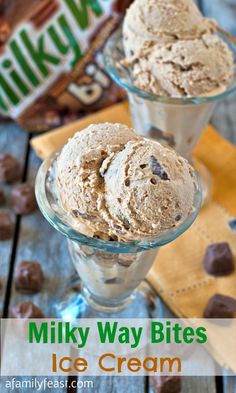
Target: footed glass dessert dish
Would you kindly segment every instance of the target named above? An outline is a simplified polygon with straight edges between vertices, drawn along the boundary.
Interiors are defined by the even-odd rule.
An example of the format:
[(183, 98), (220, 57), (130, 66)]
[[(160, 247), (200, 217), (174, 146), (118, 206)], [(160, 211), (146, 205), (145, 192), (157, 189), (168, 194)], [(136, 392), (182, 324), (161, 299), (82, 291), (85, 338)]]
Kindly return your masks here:
[(69, 216), (59, 203), (55, 178), (55, 172), (56, 154), (43, 162), (39, 170), (36, 181), (36, 195), (39, 206), (44, 216), (53, 227), (67, 237), (70, 254), (74, 265), (80, 279), (76, 284), (70, 283), (71, 290), (67, 290), (58, 307), (60, 318), (97, 317), (102, 316), (107, 313), (114, 317), (115, 315), (122, 316), (121, 312), (130, 304), (131, 310), (128, 316), (144, 316), (139, 311), (146, 289), (142, 283), (155, 260), (158, 248), (170, 243), (186, 231), (194, 221), (198, 214), (201, 204), (201, 192), (199, 182), (196, 186), (192, 213), (179, 226), (163, 232), (156, 236), (133, 242), (126, 242), (106, 241), (84, 235), (75, 230), (73, 217)]
[(122, 65), (125, 56), (122, 39), (122, 33), (121, 29), (113, 34), (106, 44), (104, 51), (104, 59), (105, 67), (111, 78), (127, 92), (129, 101), (131, 114), (134, 127), (140, 135), (153, 139), (168, 145), (175, 149), (178, 153), (192, 162), (196, 169), (200, 173), (203, 195), (203, 199), (206, 203), (210, 196), (211, 182), (210, 175), (202, 163), (192, 159), (192, 152), (209, 122), (217, 103), (236, 90), (236, 41), (226, 33), (219, 33), (221, 38), (226, 42), (233, 52), (235, 65), (234, 76), (231, 83), (225, 91), (214, 91), (212, 96), (196, 97), (181, 97), (179, 98), (160, 96), (147, 92), (136, 87), (132, 80), (131, 74), (129, 69)]

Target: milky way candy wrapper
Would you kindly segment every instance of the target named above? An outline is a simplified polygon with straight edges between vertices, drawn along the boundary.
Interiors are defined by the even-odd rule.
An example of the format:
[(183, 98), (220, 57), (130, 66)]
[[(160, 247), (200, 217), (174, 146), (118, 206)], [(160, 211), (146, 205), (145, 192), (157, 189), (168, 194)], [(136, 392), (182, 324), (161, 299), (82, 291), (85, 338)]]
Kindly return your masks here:
[(14, 119), (30, 132), (45, 131), (66, 124), (85, 114), (105, 107), (122, 99), (125, 95), (118, 86), (113, 83), (104, 70), (102, 60), (102, 50), (107, 39), (119, 25), (126, 8), (132, 1), (94, 0), (0, 0), (0, 116)]

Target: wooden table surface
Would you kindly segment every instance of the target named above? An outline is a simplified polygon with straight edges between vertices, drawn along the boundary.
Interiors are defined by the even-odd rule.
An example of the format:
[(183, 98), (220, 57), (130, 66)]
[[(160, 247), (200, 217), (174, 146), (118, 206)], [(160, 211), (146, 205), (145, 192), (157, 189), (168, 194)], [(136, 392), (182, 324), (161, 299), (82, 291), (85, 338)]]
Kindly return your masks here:
[[(11, 216), (14, 220), (14, 235), (11, 241), (0, 242), (0, 310), (2, 317), (6, 318), (9, 314), (11, 307), (17, 303), (29, 299), (41, 307), (47, 317), (55, 317), (55, 306), (62, 286), (66, 284), (75, 273), (67, 251), (66, 239), (48, 224), (39, 211), (27, 217), (19, 217)], [(40, 161), (29, 146), (29, 140), (30, 136), (12, 122), (0, 124), (0, 153), (8, 152), (20, 159), (23, 168), (22, 181), (26, 180), (33, 183)], [(42, 265), (46, 278), (43, 290), (38, 294), (33, 296), (21, 295), (14, 290), (14, 273), (17, 266), (22, 260), (38, 260)], [(86, 392), (111, 393), (139, 393), (152, 391), (147, 377), (102, 377), (92, 379), (94, 383), (93, 389), (86, 389)], [(191, 377), (184, 379), (183, 393), (213, 393), (217, 392), (236, 393), (236, 382), (233, 378)], [(222, 118), (227, 120), (221, 121), (220, 128), (232, 141), (236, 142), (236, 131), (232, 127), (232, 113), (228, 114), (221, 109)], [(163, 317), (172, 315), (159, 298), (155, 295), (155, 307), (147, 308), (147, 316), (154, 317)], [(1, 378), (0, 391), (4, 393), (8, 391), (5, 387), (5, 378)], [(6, 186), (5, 190), (8, 195), (12, 187)], [(65, 392), (67, 389), (55, 389), (55, 392)], [(218, 122), (218, 110), (213, 121)], [(18, 391), (28, 392), (33, 390), (22, 389)]]

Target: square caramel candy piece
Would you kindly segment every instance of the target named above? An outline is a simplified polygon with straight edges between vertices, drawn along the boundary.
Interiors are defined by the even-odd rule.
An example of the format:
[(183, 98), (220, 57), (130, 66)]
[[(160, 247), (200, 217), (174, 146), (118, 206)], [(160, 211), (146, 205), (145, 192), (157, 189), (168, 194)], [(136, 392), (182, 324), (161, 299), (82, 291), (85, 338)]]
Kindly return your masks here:
[(19, 161), (17, 160), (9, 154), (3, 154), (1, 155), (0, 156), (0, 183), (12, 183), (18, 180), (19, 180), (21, 174), (21, 170)]
[(25, 183), (23, 183), (13, 189), (11, 193), (11, 200), (13, 209), (17, 215), (27, 215), (32, 213), (37, 209), (37, 205), (34, 188), (31, 184)]
[(0, 212), (0, 240), (7, 240), (11, 238), (12, 236), (12, 223), (11, 218), (9, 213), (5, 212)]
[(161, 376), (157, 375), (159, 376), (152, 376), (151, 378), (151, 382), (153, 389), (154, 393), (180, 393), (182, 389), (182, 382), (181, 377), (177, 376)]
[(44, 315), (40, 308), (38, 307), (30, 301), (25, 301), (27, 302), (20, 303), (15, 305), (11, 310), (11, 316), (12, 318), (21, 319), (37, 319), (44, 318)]
[(236, 310), (236, 299), (232, 298), (233, 297), (225, 296), (220, 294), (216, 294), (212, 297), (211, 297), (205, 309), (204, 314), (204, 318), (211, 319), (209, 318), (222, 319), (229, 319), (234, 318), (234, 317)]
[(18, 292), (25, 294), (32, 294), (36, 293), (40, 291), (42, 287), (44, 279), (43, 272), (41, 266), (38, 262), (34, 261), (23, 261), (19, 264), (15, 277), (15, 287)]
[(226, 276), (230, 274), (234, 271), (234, 258), (232, 252), (228, 243), (223, 241), (222, 243), (218, 243), (210, 245), (207, 249), (204, 258), (204, 267), (207, 273), (216, 276)]

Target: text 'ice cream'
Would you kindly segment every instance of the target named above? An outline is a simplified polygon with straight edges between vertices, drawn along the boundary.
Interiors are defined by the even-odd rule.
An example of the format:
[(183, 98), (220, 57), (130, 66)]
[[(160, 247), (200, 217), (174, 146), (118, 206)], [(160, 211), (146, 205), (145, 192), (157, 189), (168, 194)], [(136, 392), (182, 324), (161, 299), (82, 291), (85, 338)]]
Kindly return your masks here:
[(64, 210), (74, 219), (75, 229), (89, 236), (98, 237), (106, 240), (133, 241), (156, 235), (177, 226), (191, 214), (196, 190), (196, 180), (194, 172), (188, 161), (178, 155), (175, 151), (156, 142), (137, 136), (133, 130), (124, 125), (105, 123), (91, 125), (86, 129), (78, 133), (65, 145), (57, 159), (56, 176), (59, 199)]
[(130, 68), (134, 85), (143, 90), (162, 96), (183, 97), (183, 96), (192, 97), (210, 95), (215, 95), (220, 91), (225, 90), (229, 84), (233, 75), (233, 56), (228, 46), (216, 33), (216, 22), (203, 16), (192, 0), (135, 0), (127, 11), (123, 27), (123, 41), (126, 58), (123, 63)]

